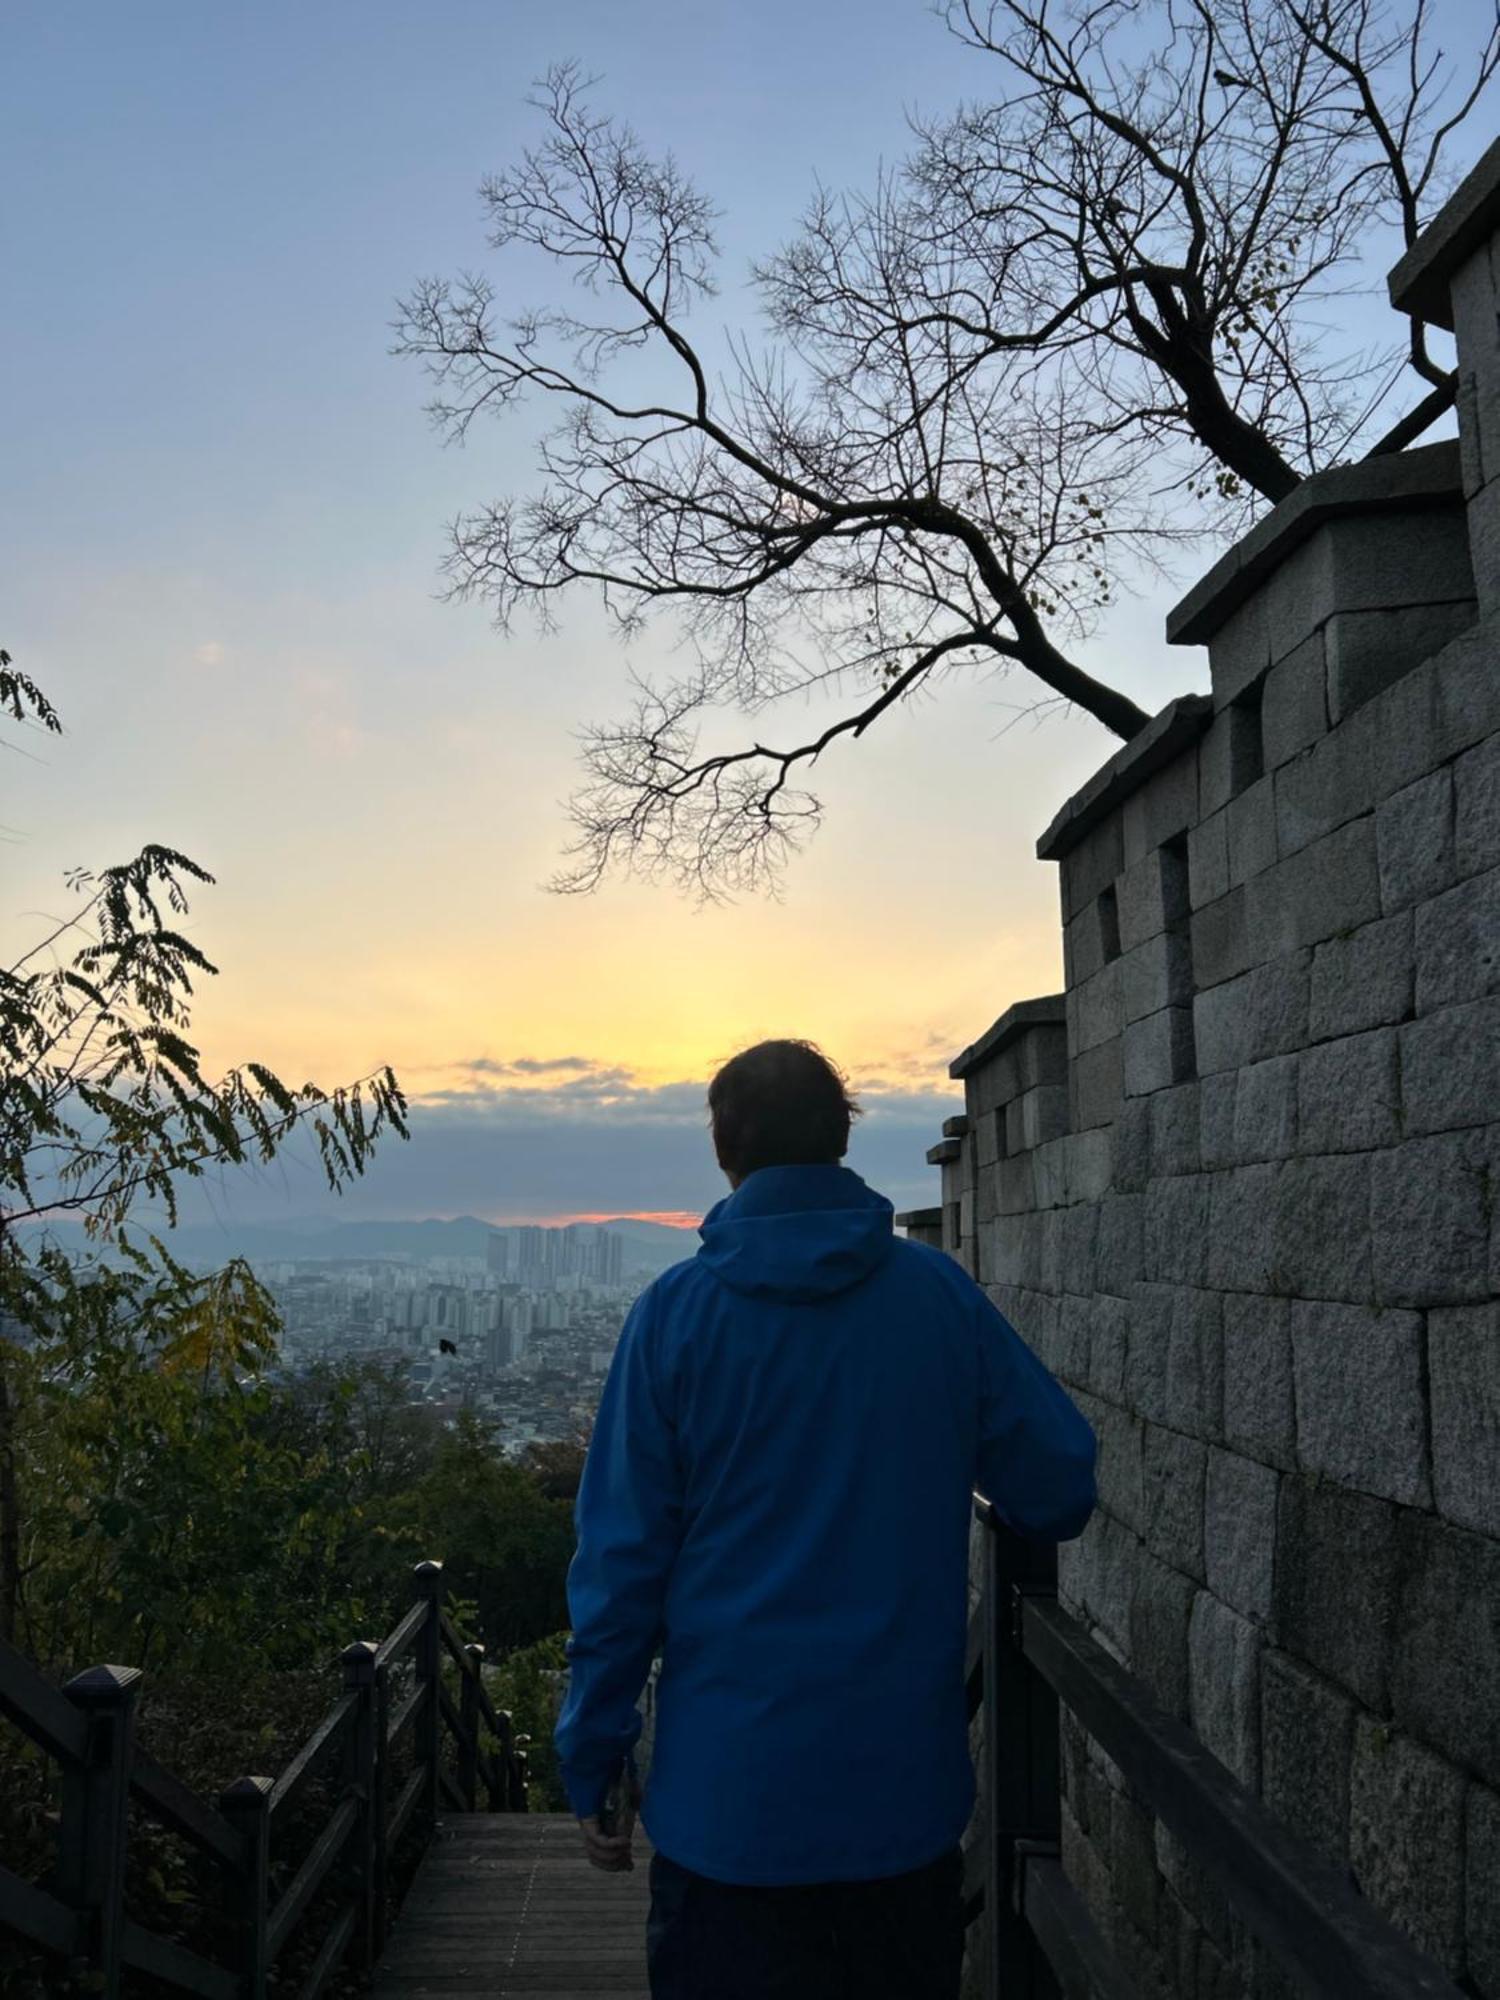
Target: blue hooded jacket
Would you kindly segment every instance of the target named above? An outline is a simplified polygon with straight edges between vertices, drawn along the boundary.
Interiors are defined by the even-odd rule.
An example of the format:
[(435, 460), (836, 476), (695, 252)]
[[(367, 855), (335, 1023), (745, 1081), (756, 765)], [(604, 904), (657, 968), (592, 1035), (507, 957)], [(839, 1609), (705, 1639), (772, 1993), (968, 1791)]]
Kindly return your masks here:
[(655, 1742), (640, 1815), (655, 1848), (684, 1867), (727, 1883), (776, 1884), (877, 1878), (921, 1867), (958, 1843), (975, 1803), (964, 1690), (969, 1522), (976, 1485), (1021, 1535), (1059, 1541), (1080, 1534), (1095, 1504), (1095, 1438), (1086, 1420), (979, 1288), (949, 1255), (893, 1235), (892, 1205), (848, 1169), (830, 1164), (754, 1171), (703, 1220), (699, 1253), (655, 1279), (630, 1310), (605, 1385), (574, 1511), (579, 1544), (568, 1574), (570, 1686), (554, 1733), (569, 1802), (580, 1817), (593, 1814), (642, 1729), (636, 1702), (660, 1651)]

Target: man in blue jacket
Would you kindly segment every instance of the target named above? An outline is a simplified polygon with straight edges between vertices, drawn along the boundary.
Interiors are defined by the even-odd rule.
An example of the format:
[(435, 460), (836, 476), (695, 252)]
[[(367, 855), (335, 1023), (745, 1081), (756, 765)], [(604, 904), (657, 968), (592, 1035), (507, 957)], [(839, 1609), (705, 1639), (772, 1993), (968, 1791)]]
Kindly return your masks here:
[[(1052, 1541), (1078, 1536), (1095, 1505), (1095, 1440), (1088, 1423), (983, 1292), (948, 1255), (893, 1235), (892, 1205), (841, 1164), (856, 1107), (835, 1068), (809, 1043), (772, 1040), (736, 1055), (708, 1091), (715, 1152), (734, 1190), (705, 1216), (698, 1253), (655, 1279), (630, 1310), (604, 1389), (576, 1505), (578, 1548), (568, 1575), (571, 1679), (555, 1734), (564, 1782), (591, 1860), (604, 1869), (629, 1868), (635, 1802), (653, 1842), (647, 1948), (654, 2000), (956, 2000), (962, 1951), (960, 1839), (976, 1799), (964, 1694), (969, 1522), (976, 1485), (1020, 1535)], [(659, 1651), (656, 1737), (643, 1799), (633, 1779), (639, 1696)], [(601, 1832), (598, 1812), (623, 1766), (632, 1803), (618, 1832)]]

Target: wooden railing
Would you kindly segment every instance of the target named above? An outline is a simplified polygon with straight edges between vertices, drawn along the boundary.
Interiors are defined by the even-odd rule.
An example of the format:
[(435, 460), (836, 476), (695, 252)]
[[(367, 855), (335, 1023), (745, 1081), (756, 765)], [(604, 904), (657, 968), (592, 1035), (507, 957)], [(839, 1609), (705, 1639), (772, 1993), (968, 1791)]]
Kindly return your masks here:
[[(133, 1723), (142, 1674), (130, 1667), (94, 1666), (56, 1690), (22, 1653), (0, 1645), (0, 1711), (62, 1768), (57, 1858), (49, 1879), (33, 1883), (0, 1864), (0, 1926), (62, 1961), (107, 2000), (118, 1996), (126, 1970), (149, 1976), (157, 1990), (217, 2000), (264, 2000), (272, 1969), (315, 1903), (324, 1915), (324, 1934), (299, 1988), (299, 2000), (317, 2000), (340, 1965), (371, 1966), (383, 1944), (391, 1854), (414, 1821), (430, 1830), (442, 1803), (455, 1810), (493, 1810), (527, 1810), (527, 1739), (514, 1733), (510, 1712), (494, 1708), (480, 1673), (484, 1648), (463, 1643), (443, 1605), (442, 1564), (424, 1561), (414, 1572), (415, 1602), (386, 1639), (355, 1642), (342, 1653), (343, 1692), (278, 1778), (241, 1777), (211, 1807), (135, 1744)], [(221, 1963), (142, 1927), (124, 1909), (129, 1810), (132, 1802), (216, 1868), (222, 1885), (233, 1943)], [(274, 1846), (313, 1780), (332, 1777), (333, 1804), (289, 1882), (272, 1896)], [(411, 1772), (391, 1797), (395, 1752), (411, 1732)], [(442, 1673), (445, 1652), (458, 1669), (456, 1705)], [(444, 1728), (456, 1745), (456, 1775), (443, 1763)]]
[(1060, 1861), (1059, 1707), (1061, 1703), (1120, 1770), (1138, 1800), (1190, 1851), (1279, 1968), (1316, 2000), (1463, 2000), (1459, 1988), (1353, 1888), (1348, 1878), (1294, 1834), (1056, 1602), (1056, 1548), (1022, 1541), (1006, 1528), (987, 1500), (975, 1494), (974, 1513), (985, 1529), (983, 1589), (971, 1623), (966, 1670), (970, 1720), (984, 1706), (983, 1825), (966, 1858), (965, 1916), (984, 1923), (985, 2000), (1134, 2000), (1136, 1988), (1104, 1939)]

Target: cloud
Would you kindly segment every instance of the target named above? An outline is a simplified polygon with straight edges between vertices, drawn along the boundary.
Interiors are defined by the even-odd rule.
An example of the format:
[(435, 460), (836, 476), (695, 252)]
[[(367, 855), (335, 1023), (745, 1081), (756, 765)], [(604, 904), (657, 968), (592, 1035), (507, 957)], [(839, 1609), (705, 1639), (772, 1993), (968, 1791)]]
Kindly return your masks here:
[(223, 663), (225, 656), (225, 648), (221, 641), (211, 640), (199, 645), (195, 650), (193, 656), (195, 663), (206, 666), (217, 666)]
[[(337, 1203), (326, 1193), (312, 1158), (295, 1156), (257, 1176), (226, 1176), (207, 1191), (208, 1212), (244, 1221), (331, 1215), (386, 1219), (474, 1214), (496, 1222), (579, 1213), (703, 1212), (726, 1191), (708, 1139), (704, 1078), (645, 1083), (626, 1068), (583, 1057), (453, 1063), (458, 1082), (422, 1094), (413, 1101), (410, 1142), (382, 1144), (368, 1173)], [(931, 1205), (938, 1200), (938, 1176), (923, 1158), (946, 1117), (963, 1107), (959, 1091), (948, 1088), (866, 1088), (861, 1094), (866, 1113), (855, 1125), (847, 1164), (902, 1209)], [(533, 1079), (544, 1072), (562, 1077), (548, 1086)]]
[(600, 1065), (591, 1058), (573, 1055), (548, 1058), (520, 1057), (506, 1062), (486, 1056), (461, 1060), (455, 1067), (475, 1075), (493, 1076), (536, 1075), (566, 1070), (586, 1071), (599, 1069)]

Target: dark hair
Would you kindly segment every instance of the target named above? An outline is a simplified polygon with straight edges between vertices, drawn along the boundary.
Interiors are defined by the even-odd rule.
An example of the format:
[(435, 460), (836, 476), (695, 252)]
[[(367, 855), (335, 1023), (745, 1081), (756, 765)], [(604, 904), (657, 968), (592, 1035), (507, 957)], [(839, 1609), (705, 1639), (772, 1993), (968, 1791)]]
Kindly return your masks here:
[(721, 1168), (739, 1179), (765, 1166), (836, 1163), (847, 1152), (851, 1120), (861, 1114), (840, 1072), (812, 1042), (790, 1039), (764, 1041), (738, 1053), (720, 1068), (709, 1085), (708, 1100), (715, 1151)]

